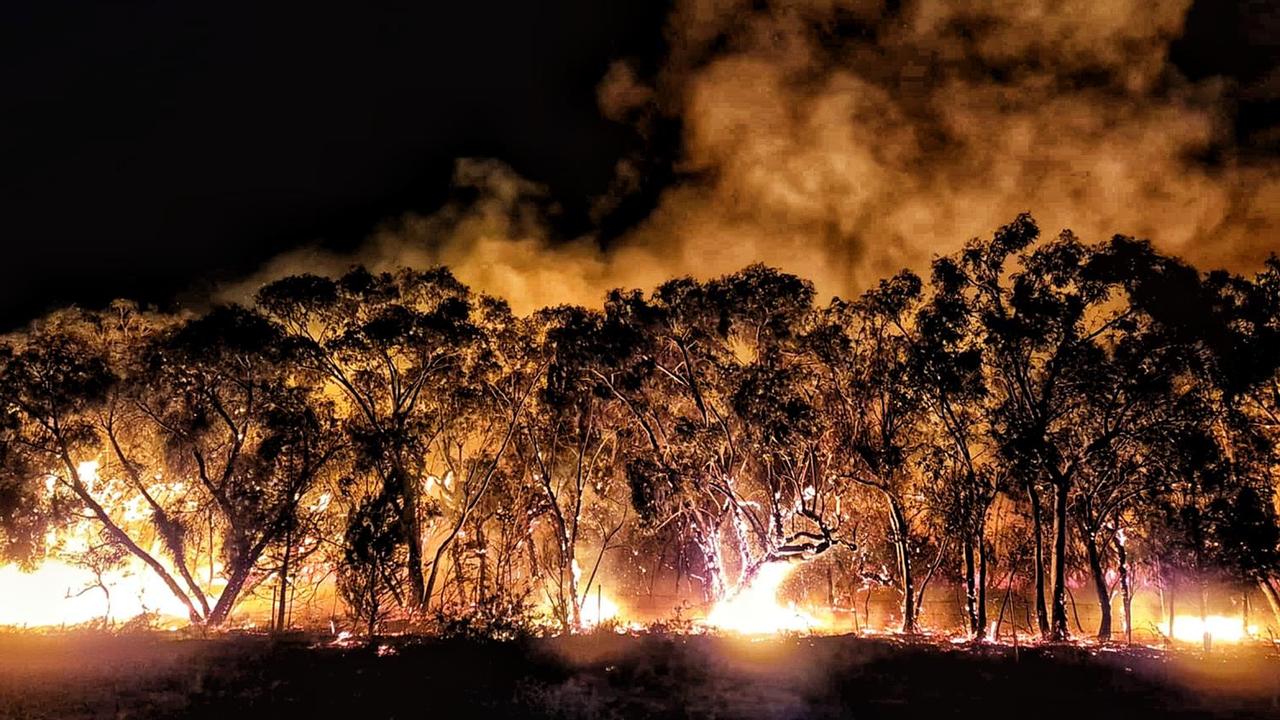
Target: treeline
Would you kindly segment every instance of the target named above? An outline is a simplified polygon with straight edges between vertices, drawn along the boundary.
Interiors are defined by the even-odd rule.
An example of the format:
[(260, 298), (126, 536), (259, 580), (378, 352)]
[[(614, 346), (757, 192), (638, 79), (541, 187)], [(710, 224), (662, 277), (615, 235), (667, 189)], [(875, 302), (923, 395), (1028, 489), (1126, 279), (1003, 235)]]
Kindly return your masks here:
[(994, 588), (1025, 587), (1044, 637), (1067, 638), (1069, 587), (1087, 587), (1099, 605), (1101, 638), (1113, 634), (1112, 598), (1119, 596), (1127, 629), (1134, 590), (1143, 584), (1203, 591), (1211, 584), (1261, 592), (1280, 615), (1275, 457), (1280, 418), (1280, 261), (1251, 278), (1198, 270), (1131, 237), (1086, 245), (1068, 232), (1044, 240), (1028, 215), (934, 262), (928, 279), (904, 271), (855, 299), (819, 303), (809, 281), (759, 265), (708, 282), (675, 278), (651, 292), (614, 290), (599, 310), (562, 305), (517, 318), (502, 300), (472, 292), (444, 269), (375, 274), (359, 267), (336, 279), (299, 274), (262, 287), (252, 306), (223, 306), (198, 315), (162, 315), (122, 301), (99, 313), (67, 309), (40, 320), (0, 348), (0, 538), (8, 558), (37, 563), (60, 527), (88, 522), (97, 540), (75, 551), (94, 569), (141, 561), (183, 603), (193, 623), (217, 627), (249, 592), (277, 585), (276, 626), (285, 626), (287, 587), (332, 571), (345, 606), (371, 634), (385, 618), (517, 617), (537, 603), (569, 630), (579, 625), (607, 567), (613, 584), (635, 588), (674, 573), (712, 602), (748, 582), (765, 563), (823, 559), (842, 588), (882, 582), (899, 590), (901, 630), (915, 632), (924, 586), (937, 574), (964, 586), (966, 630), (977, 638), (989, 633)]

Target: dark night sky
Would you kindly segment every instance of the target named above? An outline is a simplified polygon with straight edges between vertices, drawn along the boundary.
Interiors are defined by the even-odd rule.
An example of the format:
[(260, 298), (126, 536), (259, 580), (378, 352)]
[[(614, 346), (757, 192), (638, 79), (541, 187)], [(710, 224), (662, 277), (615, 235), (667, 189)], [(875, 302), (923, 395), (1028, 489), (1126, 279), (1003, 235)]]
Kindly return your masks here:
[[(288, 10), (237, 2), (71, 3), (9, 0), (0, 10), (0, 295), (0, 326), (10, 328), (52, 307), (71, 302), (97, 305), (116, 295), (161, 302), (185, 290), (233, 278), (281, 251), (317, 240), (337, 248), (355, 244), (378, 220), (409, 210), (431, 210), (445, 200), (456, 156), (498, 157), (524, 176), (547, 185), (565, 209), (560, 228), (566, 236), (586, 231), (591, 197), (607, 190), (616, 160), (640, 142), (630, 129), (600, 117), (594, 89), (613, 58), (634, 58), (642, 67), (660, 62), (666, 6), (653, 0), (601, 0), (422, 2), (390, 7), (313, 2)], [(1201, 0), (1190, 14), (1188, 36), (1174, 47), (1175, 60), (1188, 75), (1224, 74), (1255, 79), (1275, 67), (1275, 3)], [(1243, 107), (1238, 122), (1242, 136), (1276, 121), (1276, 103), (1267, 101)]]

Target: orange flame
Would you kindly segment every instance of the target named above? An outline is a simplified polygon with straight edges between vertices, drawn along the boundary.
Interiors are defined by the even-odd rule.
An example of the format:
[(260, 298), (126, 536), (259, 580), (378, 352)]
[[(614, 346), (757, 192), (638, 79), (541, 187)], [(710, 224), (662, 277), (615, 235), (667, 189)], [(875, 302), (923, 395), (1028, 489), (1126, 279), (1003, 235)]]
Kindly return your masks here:
[(131, 619), (145, 613), (153, 613), (166, 618), (186, 618), (186, 610), (169, 592), (160, 580), (143, 567), (129, 567), (103, 574), (102, 582), (110, 593), (110, 604), (91, 571), (53, 559), (42, 562), (33, 572), (27, 573), (12, 565), (0, 567), (0, 625), (31, 627), (75, 625), (107, 618), (114, 622)]
[(796, 568), (795, 564), (784, 562), (775, 562), (762, 565), (748, 585), (739, 589), (734, 595), (717, 603), (704, 620), (705, 625), (719, 629), (749, 635), (769, 634), (783, 632), (807, 632), (818, 628), (821, 622), (795, 607), (794, 602), (784, 606), (777, 601), (780, 587)]
[(1215, 642), (1239, 643), (1258, 633), (1257, 625), (1251, 625), (1246, 629), (1241, 618), (1237, 616), (1208, 615), (1203, 620), (1197, 615), (1175, 615), (1172, 634), (1175, 640), (1194, 643), (1201, 643), (1207, 633)]

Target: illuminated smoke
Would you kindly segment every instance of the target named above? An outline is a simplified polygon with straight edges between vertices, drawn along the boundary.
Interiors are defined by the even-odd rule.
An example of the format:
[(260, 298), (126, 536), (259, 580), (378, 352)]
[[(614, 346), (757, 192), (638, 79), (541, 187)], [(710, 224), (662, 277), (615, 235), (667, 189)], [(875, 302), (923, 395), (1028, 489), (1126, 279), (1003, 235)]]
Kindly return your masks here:
[[(987, 234), (1022, 211), (1031, 211), (1048, 234), (1069, 226), (1088, 242), (1119, 233), (1144, 237), (1201, 265), (1249, 269), (1273, 249), (1280, 190), (1275, 163), (1236, 159), (1230, 131), (1229, 86), (1219, 79), (1194, 84), (1179, 76), (1168, 60), (1169, 43), (1181, 33), (1189, 1), (971, 0), (902, 3), (895, 11), (870, 0), (818, 0), (767, 4), (746, 0), (682, 0), (668, 22), (669, 58), (656, 77), (644, 78), (625, 63), (615, 64), (600, 82), (600, 108), (607, 117), (644, 126), (658, 116), (679, 118), (683, 129), (678, 182), (664, 191), (650, 216), (603, 252), (594, 237), (553, 244), (538, 209), (545, 193), (497, 162), (464, 160), (458, 164), (456, 183), (481, 190), (474, 205), (452, 205), (432, 216), (409, 215), (388, 223), (354, 256), (335, 257), (303, 252), (280, 258), (249, 284), (297, 270), (339, 271), (355, 261), (374, 265), (447, 263), (472, 286), (510, 298), (518, 312), (561, 300), (596, 304), (604, 291), (615, 286), (647, 287), (674, 274), (714, 275), (760, 260), (811, 277), (822, 292), (849, 294), (904, 266), (920, 268), (934, 255), (951, 251), (969, 237)], [(638, 164), (622, 160), (615, 195), (633, 190)]]

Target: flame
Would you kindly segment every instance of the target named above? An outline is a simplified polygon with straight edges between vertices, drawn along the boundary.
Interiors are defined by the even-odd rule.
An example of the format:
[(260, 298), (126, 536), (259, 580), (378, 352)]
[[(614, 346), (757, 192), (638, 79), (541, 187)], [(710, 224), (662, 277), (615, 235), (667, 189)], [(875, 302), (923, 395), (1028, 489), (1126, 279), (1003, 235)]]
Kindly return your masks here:
[(103, 574), (103, 581), (110, 593), (109, 615), (107, 600), (91, 571), (50, 558), (32, 572), (25, 572), (11, 564), (0, 568), (0, 625), (31, 627), (75, 625), (107, 618), (114, 622), (131, 619), (145, 613), (155, 613), (162, 617), (186, 619), (186, 609), (168, 590), (159, 578), (143, 568), (131, 567)]
[(1197, 615), (1176, 615), (1174, 618), (1173, 633), (1174, 640), (1197, 643), (1202, 642), (1206, 633), (1210, 635), (1213, 641), (1233, 643), (1240, 642), (1258, 633), (1257, 625), (1250, 625), (1246, 630), (1240, 616), (1208, 615), (1203, 620)]
[[(145, 614), (185, 620), (188, 614), (184, 605), (172, 595), (161, 579), (136, 558), (128, 558), (121, 566), (108, 569), (98, 577), (88, 568), (52, 556), (45, 558), (33, 571), (25, 572), (16, 565), (0, 565), (0, 625), (35, 627), (74, 625), (105, 619), (115, 623)], [(99, 534), (97, 526), (90, 520), (82, 520), (51, 533), (47, 541), (60, 554), (68, 557), (87, 551)], [(107, 491), (97, 459), (79, 462), (76, 470), (80, 479), (90, 491)], [(147, 514), (142, 509), (125, 505), (119, 515), (124, 523), (136, 522)], [(45, 484), (51, 488), (59, 479), (51, 474)]]
[(596, 627), (602, 622), (613, 620), (619, 616), (620, 609), (616, 602), (606, 594), (589, 593), (579, 610), (582, 628)]
[(777, 598), (780, 586), (793, 572), (797, 565), (787, 562), (774, 562), (761, 566), (749, 585), (740, 589), (732, 596), (717, 603), (703, 621), (706, 625), (720, 629), (750, 635), (768, 634), (788, 631), (801, 632), (815, 629), (820, 624), (815, 618), (798, 609), (791, 603), (785, 607), (779, 604)]

